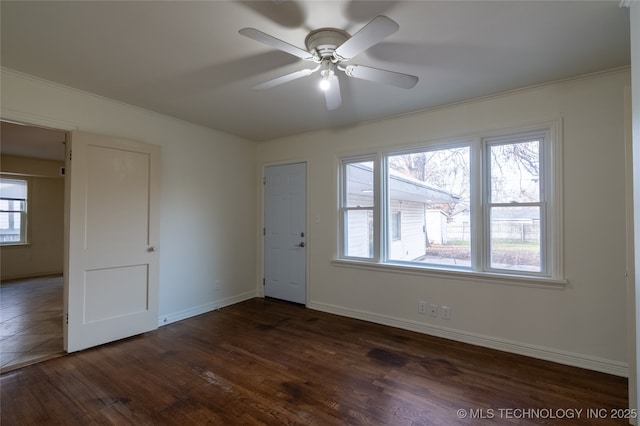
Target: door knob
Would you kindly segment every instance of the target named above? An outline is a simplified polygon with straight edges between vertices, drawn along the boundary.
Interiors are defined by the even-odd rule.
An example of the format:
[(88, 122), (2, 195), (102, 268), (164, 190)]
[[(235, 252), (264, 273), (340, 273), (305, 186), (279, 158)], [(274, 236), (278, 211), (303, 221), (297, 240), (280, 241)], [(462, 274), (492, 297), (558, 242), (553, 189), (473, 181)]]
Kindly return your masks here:
[(300, 247), (305, 247), (305, 243), (303, 242), (302, 242), (296, 246)]
[(149, 247), (148, 247), (147, 251), (149, 252), (153, 252), (157, 251), (157, 248), (153, 246)]

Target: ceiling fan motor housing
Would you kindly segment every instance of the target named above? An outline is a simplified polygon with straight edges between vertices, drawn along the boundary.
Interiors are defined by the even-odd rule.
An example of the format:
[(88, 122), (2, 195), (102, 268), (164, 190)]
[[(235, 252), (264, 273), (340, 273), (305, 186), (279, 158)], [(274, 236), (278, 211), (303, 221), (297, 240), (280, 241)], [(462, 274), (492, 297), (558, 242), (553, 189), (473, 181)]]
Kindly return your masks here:
[(305, 40), (305, 45), (309, 52), (317, 52), (320, 60), (332, 56), (336, 48), (343, 44), (350, 36), (348, 33), (342, 30), (334, 28), (320, 28), (309, 33)]

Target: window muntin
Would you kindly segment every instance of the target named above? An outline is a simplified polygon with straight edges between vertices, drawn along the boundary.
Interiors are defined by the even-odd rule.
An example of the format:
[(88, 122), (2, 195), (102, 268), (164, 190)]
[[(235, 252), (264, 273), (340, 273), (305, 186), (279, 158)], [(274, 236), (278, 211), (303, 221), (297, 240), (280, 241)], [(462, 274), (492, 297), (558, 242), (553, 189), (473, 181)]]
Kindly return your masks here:
[(26, 179), (18, 179), (0, 178), (0, 244), (12, 244), (27, 243), (26, 225), (27, 221), (27, 190), (28, 188)]
[[(380, 264), (393, 264), (437, 270), (456, 270), (526, 278), (561, 279), (562, 270), (561, 207), (561, 176), (558, 168), (561, 163), (561, 143), (551, 138), (558, 134), (554, 123), (549, 128), (541, 131), (506, 134), (500, 137), (480, 138), (464, 143), (439, 144), (409, 151), (380, 153), (368, 156), (373, 165), (369, 164), (372, 169), (382, 171), (380, 180), (372, 171), (373, 200), (380, 199), (368, 212), (372, 229), (366, 238), (374, 244), (368, 250), (367, 261)], [(434, 200), (424, 208), (424, 230), (416, 226), (408, 233), (407, 214), (399, 205), (417, 200), (401, 200), (397, 192), (398, 181), (408, 182), (440, 190), (457, 198), (455, 203), (450, 200)], [(405, 246), (408, 235), (423, 237), (425, 251), (418, 256)], [(343, 221), (340, 257), (347, 260), (358, 260), (356, 256), (349, 255), (344, 236), (348, 234)], [(396, 212), (400, 213), (402, 227), (400, 240), (396, 239), (397, 234)], [(342, 165), (358, 161), (343, 158)], [(443, 226), (441, 236), (432, 227)], [(381, 238), (375, 238), (378, 230)]]

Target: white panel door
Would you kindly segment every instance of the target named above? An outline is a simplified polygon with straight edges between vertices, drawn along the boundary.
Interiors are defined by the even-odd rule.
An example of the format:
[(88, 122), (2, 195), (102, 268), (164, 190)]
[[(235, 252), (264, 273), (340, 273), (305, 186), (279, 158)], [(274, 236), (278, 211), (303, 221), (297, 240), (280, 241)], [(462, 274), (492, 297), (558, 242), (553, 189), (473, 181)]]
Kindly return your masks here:
[(298, 163), (289, 165), (265, 167), (265, 279), (264, 292), (265, 296), (299, 303), (306, 304), (306, 170), (306, 163)]
[(158, 328), (158, 206), (160, 150), (158, 146), (73, 131), (70, 143), (70, 160), (68, 164), (68, 224), (67, 260), (65, 301), (67, 316), (65, 347), (68, 353), (138, 334)]

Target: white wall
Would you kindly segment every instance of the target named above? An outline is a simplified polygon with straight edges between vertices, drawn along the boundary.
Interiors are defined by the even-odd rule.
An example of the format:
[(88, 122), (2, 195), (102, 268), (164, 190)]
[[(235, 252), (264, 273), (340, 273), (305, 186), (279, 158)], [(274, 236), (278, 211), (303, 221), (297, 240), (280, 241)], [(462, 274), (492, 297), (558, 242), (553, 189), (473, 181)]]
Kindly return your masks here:
[[(304, 159), (309, 163), (309, 230), (308, 235), (309, 277), (309, 307), (369, 320), (621, 375), (627, 375), (627, 348), (625, 262), (624, 88), (630, 81), (629, 69), (625, 69), (520, 91), (407, 116), (346, 128), (327, 130), (270, 141), (259, 146), (259, 170), (267, 163)], [(564, 138), (564, 240), (565, 274), (569, 284), (562, 290), (353, 268), (331, 264), (337, 253), (337, 158), (344, 153), (366, 153), (373, 147), (389, 147), (479, 133), (488, 130), (506, 129), (558, 119), (562, 119)], [(452, 307), (452, 320), (436, 319), (417, 313), (418, 299)]]
[[(162, 146), (160, 261), (160, 320), (170, 322), (255, 296), (256, 286), (255, 213), (258, 207), (255, 165), (256, 148), (254, 143), (239, 138), (45, 81), (2, 68), (1, 79), (1, 117), (68, 130), (75, 129), (156, 144)], [(215, 280), (221, 280), (221, 289), (215, 290)]]

